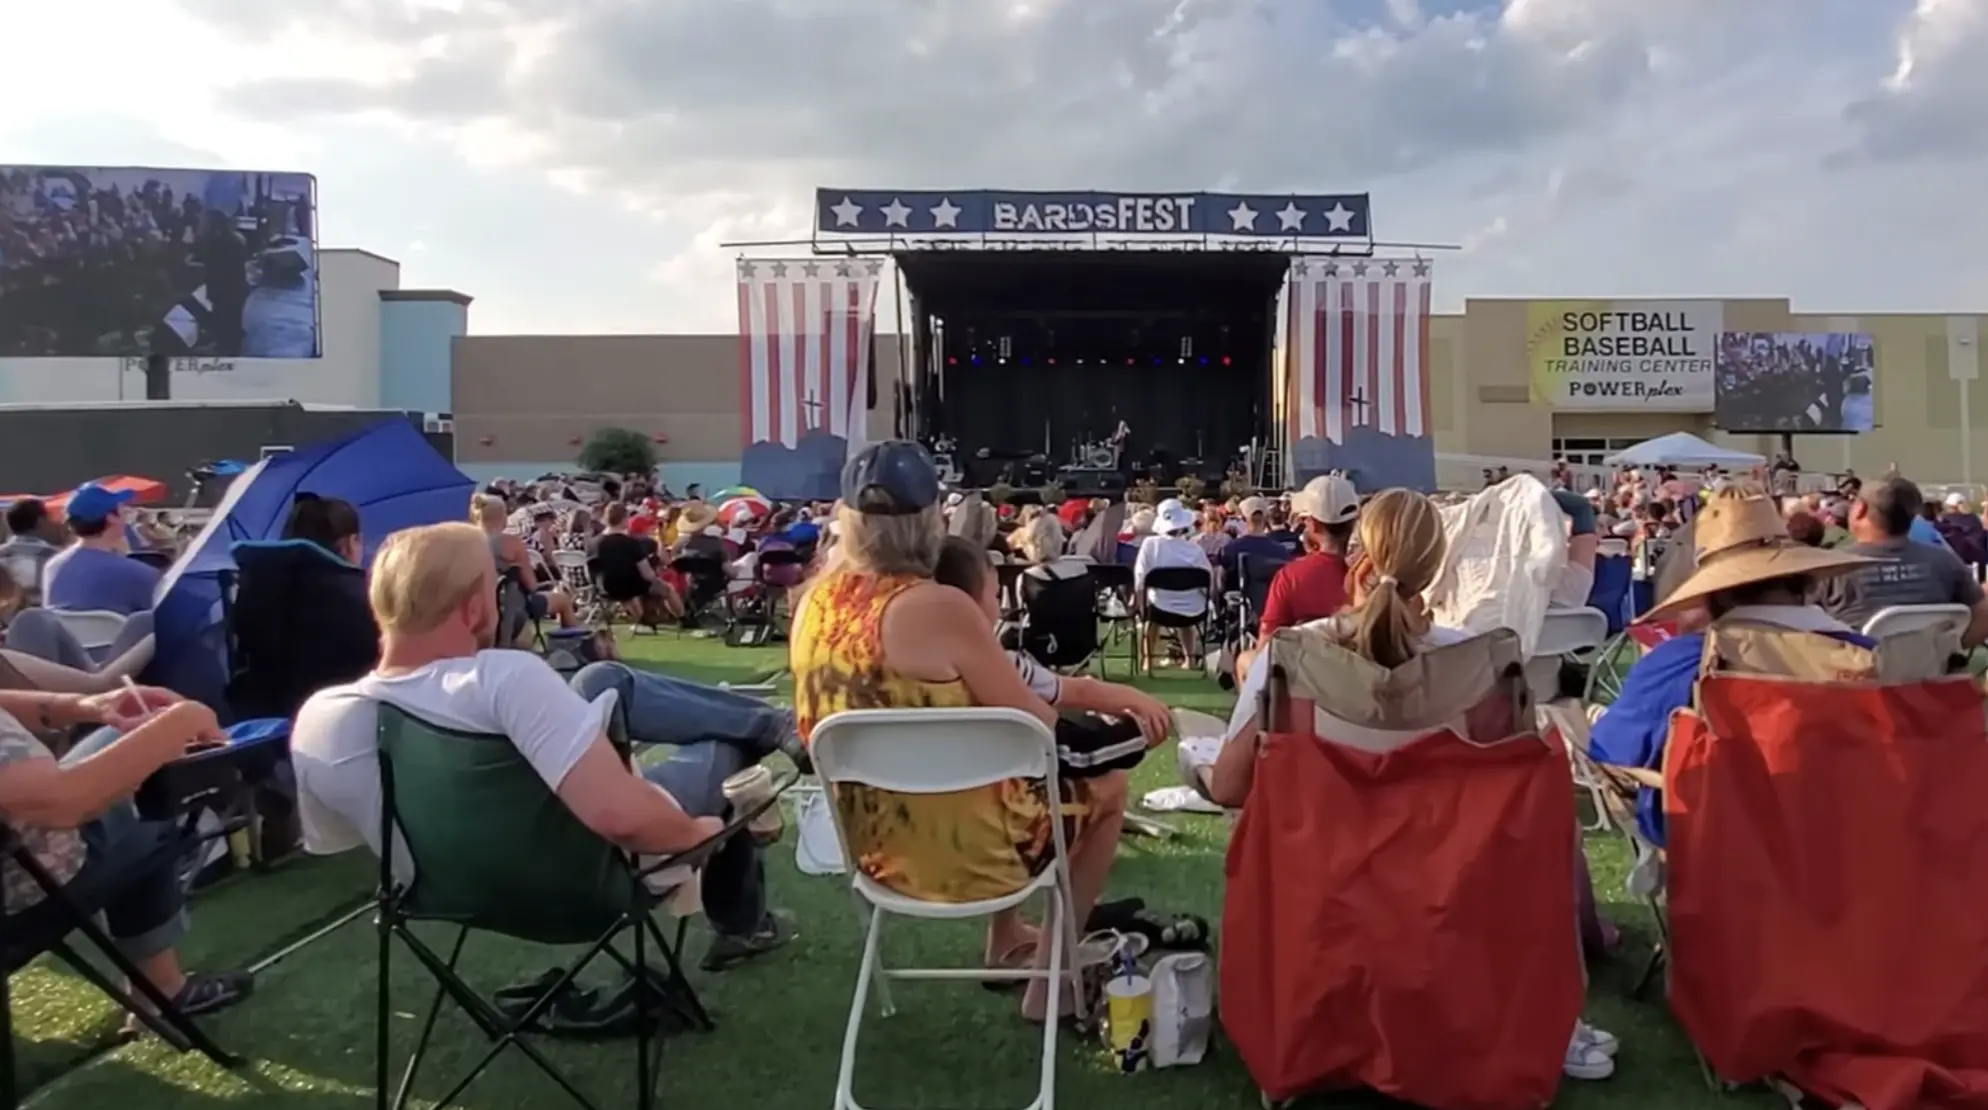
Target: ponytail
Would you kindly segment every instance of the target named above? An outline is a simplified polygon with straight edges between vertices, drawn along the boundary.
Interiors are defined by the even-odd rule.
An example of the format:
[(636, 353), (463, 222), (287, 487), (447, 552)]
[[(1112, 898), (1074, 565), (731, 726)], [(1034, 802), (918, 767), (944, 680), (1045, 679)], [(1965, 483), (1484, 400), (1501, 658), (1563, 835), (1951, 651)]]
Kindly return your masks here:
[(1402, 595), (1398, 584), (1391, 576), (1379, 575), (1362, 589), (1363, 595), (1348, 614), (1351, 629), (1347, 646), (1361, 656), (1388, 670), (1409, 662), (1418, 652), (1420, 639), (1427, 631), (1427, 619), (1419, 608)]
[(1348, 627), (1346, 646), (1361, 656), (1391, 671), (1417, 656), (1430, 622), (1421, 598), (1440, 572), (1448, 545), (1440, 514), (1425, 496), (1403, 489), (1390, 489), (1378, 495), (1363, 508), (1358, 524), (1361, 543), (1347, 578), (1354, 602), (1344, 619)]
[(337, 553), (337, 544), (360, 533), (360, 521), (356, 508), (342, 499), (320, 497), (314, 493), (300, 492), (295, 495), (292, 508), (285, 525), (284, 538), (312, 542), (328, 552)]

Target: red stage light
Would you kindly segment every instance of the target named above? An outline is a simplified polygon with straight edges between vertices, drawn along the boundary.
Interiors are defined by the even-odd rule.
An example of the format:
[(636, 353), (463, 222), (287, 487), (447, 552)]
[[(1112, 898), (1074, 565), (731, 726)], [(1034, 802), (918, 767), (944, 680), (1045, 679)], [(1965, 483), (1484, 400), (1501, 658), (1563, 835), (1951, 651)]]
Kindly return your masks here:
[(1048, 365), (1052, 366), (1056, 365), (1056, 361), (1053, 357), (1046, 360)]
[(1222, 356), (1221, 363), (1224, 367), (1232, 365), (1232, 359), (1228, 356)]
[(949, 356), (946, 361), (949, 366), (957, 365), (958, 361), (957, 357)]
[(1124, 365), (1131, 366), (1135, 364), (1135, 359), (1131, 358), (1127, 358)]

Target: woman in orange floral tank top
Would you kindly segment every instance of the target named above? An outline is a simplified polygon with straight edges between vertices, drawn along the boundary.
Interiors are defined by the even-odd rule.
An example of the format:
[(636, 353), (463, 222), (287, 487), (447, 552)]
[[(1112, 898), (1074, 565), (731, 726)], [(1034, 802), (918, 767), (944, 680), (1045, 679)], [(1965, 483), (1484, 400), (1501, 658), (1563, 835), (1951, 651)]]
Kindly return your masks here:
[[(1057, 712), (1028, 690), (973, 598), (930, 580), (944, 537), (936, 469), (922, 446), (906, 441), (887, 441), (868, 448), (849, 463), (843, 476), (843, 503), (836, 518), (837, 540), (825, 570), (805, 589), (789, 636), (798, 730), (807, 741), (816, 723), (839, 710), (981, 706), (1020, 708), (1053, 729)], [(922, 899), (957, 902), (982, 900), (1017, 891), (1051, 862), (1054, 819), (1064, 819), (1076, 921), (1083, 921), (1103, 888), (1122, 826), (1125, 799), (1122, 776), (1092, 781), (1063, 780), (1061, 799), (1050, 799), (1041, 780), (1014, 780), (953, 794), (914, 796), (856, 786), (839, 787), (834, 796), (857, 866), (875, 882)], [(1048, 954), (1014, 918), (1004, 918), (989, 939), (990, 961), (1034, 947), (1039, 964)], [(1033, 981), (1023, 1002), (1025, 1016), (1040, 1021), (1047, 1004), (1045, 984)]]

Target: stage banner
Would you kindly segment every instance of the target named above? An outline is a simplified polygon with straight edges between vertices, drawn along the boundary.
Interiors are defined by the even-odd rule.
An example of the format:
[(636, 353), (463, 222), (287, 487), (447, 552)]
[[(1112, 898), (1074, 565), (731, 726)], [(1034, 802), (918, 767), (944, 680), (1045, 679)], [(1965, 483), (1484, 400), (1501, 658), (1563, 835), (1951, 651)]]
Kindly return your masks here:
[(1723, 301), (1712, 300), (1602, 301), (1533, 301), (1526, 306), (1526, 356), (1533, 400), (1560, 410), (1713, 412), (1715, 406), (1715, 360), (1718, 337), (1723, 327)]
[(1285, 239), (1365, 240), (1371, 237), (1369, 198), (1366, 194), (1287, 195), (1214, 193), (1131, 193), (976, 190), (945, 192), (818, 188), (815, 199), (817, 232), (838, 235), (885, 235), (898, 237), (1103, 235), (1108, 236), (1228, 236)]
[(1285, 295), (1285, 391), (1295, 477), (1300, 482), (1330, 469), (1346, 471), (1363, 490), (1397, 485), (1429, 490), (1434, 482), (1433, 434), (1430, 421), (1429, 370), (1432, 264), (1422, 259), (1350, 260), (1301, 256), (1292, 262)]
[(881, 260), (741, 259), (737, 270), (740, 328), (740, 414), (742, 482), (774, 498), (832, 498), (838, 472), (851, 442), (860, 438), (867, 421), (867, 397)]

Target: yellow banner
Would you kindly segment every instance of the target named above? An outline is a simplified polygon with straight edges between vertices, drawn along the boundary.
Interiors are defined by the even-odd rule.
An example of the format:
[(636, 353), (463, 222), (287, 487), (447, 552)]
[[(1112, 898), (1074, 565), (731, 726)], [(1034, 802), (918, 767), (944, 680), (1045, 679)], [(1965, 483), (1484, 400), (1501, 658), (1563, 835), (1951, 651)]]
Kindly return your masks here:
[(1714, 357), (1723, 320), (1723, 301), (1633, 301), (1569, 300), (1529, 302), (1526, 311), (1526, 357), (1533, 401), (1558, 409), (1598, 411), (1713, 411), (1715, 395)]

